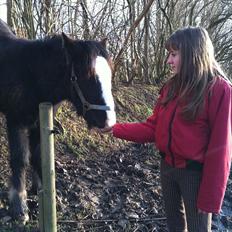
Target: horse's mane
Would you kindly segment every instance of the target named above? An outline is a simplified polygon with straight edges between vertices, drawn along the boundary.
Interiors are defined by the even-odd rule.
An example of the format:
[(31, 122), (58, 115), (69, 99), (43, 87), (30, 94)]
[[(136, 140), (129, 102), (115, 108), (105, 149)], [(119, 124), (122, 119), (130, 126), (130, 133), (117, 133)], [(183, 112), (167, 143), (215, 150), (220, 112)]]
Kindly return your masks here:
[(0, 19), (0, 37), (12, 38), (16, 38), (16, 37), (15, 35), (4, 21)]

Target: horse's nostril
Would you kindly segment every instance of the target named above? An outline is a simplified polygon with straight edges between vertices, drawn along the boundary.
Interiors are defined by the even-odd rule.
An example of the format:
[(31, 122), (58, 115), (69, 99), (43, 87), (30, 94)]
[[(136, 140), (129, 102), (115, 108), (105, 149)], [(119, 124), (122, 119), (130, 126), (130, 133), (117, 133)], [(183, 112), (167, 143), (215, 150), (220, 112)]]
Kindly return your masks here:
[(89, 117), (87, 120), (88, 128), (92, 128), (95, 127), (100, 128), (104, 128), (105, 126), (105, 121), (101, 120), (97, 119), (99, 118), (93, 117), (90, 119)]

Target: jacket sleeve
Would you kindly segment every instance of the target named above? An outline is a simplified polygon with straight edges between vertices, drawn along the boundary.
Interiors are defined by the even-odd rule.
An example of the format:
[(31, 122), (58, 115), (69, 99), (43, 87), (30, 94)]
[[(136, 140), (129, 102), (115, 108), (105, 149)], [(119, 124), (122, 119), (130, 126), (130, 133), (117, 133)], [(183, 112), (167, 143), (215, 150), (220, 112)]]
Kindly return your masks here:
[[(113, 136), (122, 139), (135, 142), (137, 143), (141, 143), (154, 142), (155, 138), (155, 134), (157, 119), (158, 112), (160, 107), (158, 103), (157, 103), (153, 111), (153, 113), (145, 122), (129, 123), (116, 123), (113, 128)], [(158, 101), (159, 102), (160, 98)]]
[(198, 198), (198, 208), (206, 212), (219, 213), (221, 208), (230, 171), (232, 148), (232, 111), (232, 87), (228, 84), (220, 85), (215, 86), (213, 90), (212, 95), (210, 98), (208, 115), (209, 114), (210, 136), (208, 148), (205, 155), (203, 172), (202, 181), (200, 187)]

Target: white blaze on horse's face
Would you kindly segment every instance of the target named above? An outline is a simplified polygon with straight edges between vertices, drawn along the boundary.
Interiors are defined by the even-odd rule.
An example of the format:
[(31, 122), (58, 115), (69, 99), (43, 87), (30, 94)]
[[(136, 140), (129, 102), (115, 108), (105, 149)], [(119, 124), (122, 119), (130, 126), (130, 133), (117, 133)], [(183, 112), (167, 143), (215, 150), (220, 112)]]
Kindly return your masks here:
[(110, 111), (106, 111), (107, 116), (106, 127), (108, 127), (113, 126), (116, 122), (116, 117), (114, 103), (111, 89), (112, 74), (111, 69), (107, 61), (104, 57), (99, 56), (98, 55), (96, 59), (95, 70), (97, 75), (98, 75), (100, 83), (101, 83), (102, 93), (103, 98), (107, 106), (108, 105), (109, 106), (111, 110)]

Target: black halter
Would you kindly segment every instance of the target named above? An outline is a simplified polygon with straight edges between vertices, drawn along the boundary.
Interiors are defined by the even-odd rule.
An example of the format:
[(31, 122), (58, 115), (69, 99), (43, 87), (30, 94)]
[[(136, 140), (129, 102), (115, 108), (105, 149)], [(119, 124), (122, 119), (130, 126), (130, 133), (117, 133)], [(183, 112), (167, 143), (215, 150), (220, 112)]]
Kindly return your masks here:
[(82, 103), (83, 107), (83, 115), (85, 115), (87, 111), (92, 110), (99, 110), (108, 111), (112, 109), (109, 106), (105, 105), (99, 105), (91, 104), (87, 101), (83, 95), (81, 90), (78, 84), (77, 79), (78, 79), (74, 71), (74, 68), (72, 63), (71, 80), (71, 82)]

